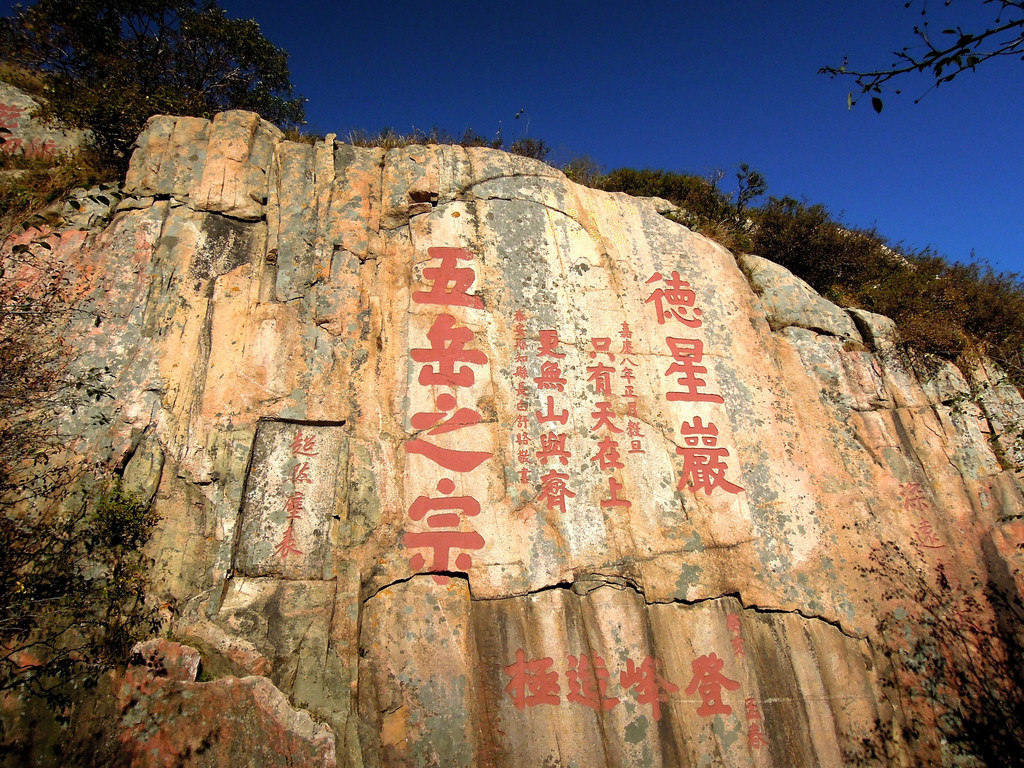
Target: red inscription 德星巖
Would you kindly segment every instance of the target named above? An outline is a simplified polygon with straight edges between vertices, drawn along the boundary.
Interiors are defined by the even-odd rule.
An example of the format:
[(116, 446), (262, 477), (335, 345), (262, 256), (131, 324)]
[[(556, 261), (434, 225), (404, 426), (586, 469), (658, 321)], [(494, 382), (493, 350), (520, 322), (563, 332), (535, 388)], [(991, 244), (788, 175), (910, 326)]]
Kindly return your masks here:
[(698, 316), (702, 314), (700, 309), (694, 307), (696, 295), (688, 282), (682, 280), (678, 272), (674, 270), (669, 278), (665, 278), (657, 272), (648, 280), (647, 284), (662, 281), (666, 287), (655, 289), (644, 303), (654, 303), (657, 314), (657, 320), (659, 324), (664, 324), (667, 319), (671, 318), (691, 328), (699, 327), (702, 323)]
[(734, 495), (744, 489), (727, 480), (724, 475), (729, 468), (722, 459), (729, 455), (728, 449), (717, 447), (718, 430), (715, 424), (710, 422), (705, 426), (698, 415), (691, 423), (683, 422), (681, 432), (684, 438), (685, 446), (676, 448), (676, 452), (683, 457), (683, 467), (678, 485), (679, 491), (688, 488), (694, 491), (703, 490), (708, 496), (716, 487)]

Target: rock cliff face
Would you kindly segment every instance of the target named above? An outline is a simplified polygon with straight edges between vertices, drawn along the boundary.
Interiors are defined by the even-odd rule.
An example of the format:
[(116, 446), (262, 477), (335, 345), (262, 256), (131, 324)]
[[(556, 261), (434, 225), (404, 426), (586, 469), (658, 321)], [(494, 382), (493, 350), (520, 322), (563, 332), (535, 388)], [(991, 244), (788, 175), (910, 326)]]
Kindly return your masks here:
[(38, 102), (25, 92), (5, 82), (0, 81), (0, 140), (0, 153), (39, 158), (55, 157), (61, 153), (75, 149), (82, 144), (85, 134), (81, 131), (63, 129), (47, 125), (34, 118), (33, 114), (39, 106)]
[[(78, 450), (92, 462), (122, 467), (126, 486), (153, 500), (163, 520), (152, 545), (155, 591), (169, 607), (173, 637), (200, 650), (213, 682), (137, 683), (147, 693), (121, 708), (121, 740), (137, 733), (193, 766), (225, 759), (171, 737), (197, 719), (195, 700), (207, 697), (206, 718), (232, 718), (275, 686), (288, 719), (298, 708), (330, 728), (333, 740), (307, 722), (303, 749), (269, 738), (297, 764), (357, 766), (823, 766), (954, 761), (958, 747), (943, 737), (971, 694), (933, 675), (974, 653), (1001, 660), (1005, 610), (990, 599), (996, 587), (1009, 603), (1021, 591), (1024, 531), (1016, 424), (1024, 415), (1020, 394), (984, 362), (966, 376), (949, 364), (922, 378), (893, 341), (888, 319), (835, 306), (771, 261), (734, 254), (660, 215), (654, 201), (582, 188), (539, 162), (487, 149), (419, 145), (385, 151), (327, 142), (296, 144), (251, 113), (226, 112), (212, 120), (155, 117), (141, 136), (118, 208), (103, 231), (61, 230), (49, 239), (76, 267), (89, 322), (83, 325), (82, 365), (105, 368), (117, 414), (107, 426), (85, 430)], [(174, 696), (191, 703), (172, 717)], [(279, 757), (245, 752), (269, 766)]]

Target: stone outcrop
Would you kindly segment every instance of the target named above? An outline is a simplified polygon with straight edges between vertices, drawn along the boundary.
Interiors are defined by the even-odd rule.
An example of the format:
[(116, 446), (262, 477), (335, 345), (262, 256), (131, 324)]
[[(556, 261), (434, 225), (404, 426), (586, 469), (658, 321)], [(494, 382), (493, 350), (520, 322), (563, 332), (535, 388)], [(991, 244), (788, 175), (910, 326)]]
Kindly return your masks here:
[[(988, 363), (964, 374), (950, 365), (923, 379), (894, 342), (886, 318), (837, 308), (776, 264), (729, 251), (658, 214), (659, 203), (583, 188), (540, 162), (484, 148), (412, 146), (385, 151), (325, 141), (295, 144), (253, 115), (229, 111), (212, 120), (154, 117), (140, 139), (117, 210), (103, 231), (54, 231), (50, 243), (76, 268), (84, 311), (80, 365), (109, 368), (107, 423), (82, 412), (79, 452), (93, 462), (122, 468), (126, 485), (153, 502), (163, 521), (151, 545), (154, 593), (173, 610), (172, 635), (201, 651), (211, 683), (149, 678), (131, 684), (158, 689), (146, 732), (125, 742), (146, 766), (144, 739), (178, 739), (198, 689), (229, 723), (240, 709), (297, 708), (331, 729), (331, 759), (344, 766), (822, 766), (953, 761), (937, 717), (957, 705), (946, 690), (919, 695), (929, 664), (915, 638), (928, 636), (942, 659), (964, 638), (943, 636), (953, 612), (980, 633), (1002, 620), (990, 588), (1020, 591), (1024, 535), (1019, 463), (1020, 396)], [(260, 726), (205, 725), (187, 738), (238, 739), (249, 765), (277, 765), (267, 752), (248, 751)], [(323, 743), (311, 720), (304, 744)]]
[(54, 157), (78, 148), (85, 140), (85, 132), (46, 124), (35, 118), (34, 114), (39, 107), (39, 102), (26, 92), (5, 82), (0, 81), (0, 136), (0, 153), (39, 158)]
[(280, 690), (267, 677), (227, 677), (207, 682), (196, 682), (200, 654), (195, 649), (165, 641), (151, 641), (135, 647), (126, 673), (109, 675), (101, 684), (101, 694), (92, 698), (85, 711), (77, 713), (65, 757), (73, 764), (119, 766), (219, 766), (252, 765), (303, 768), (336, 768), (334, 736), (327, 725), (315, 722), (307, 712), (294, 709)]

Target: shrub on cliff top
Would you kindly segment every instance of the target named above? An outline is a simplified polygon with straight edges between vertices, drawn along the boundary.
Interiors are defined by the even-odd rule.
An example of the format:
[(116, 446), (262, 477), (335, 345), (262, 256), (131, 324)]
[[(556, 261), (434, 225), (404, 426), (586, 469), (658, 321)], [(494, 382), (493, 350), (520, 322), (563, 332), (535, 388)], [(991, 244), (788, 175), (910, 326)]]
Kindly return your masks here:
[(287, 65), (287, 53), (267, 41), (254, 20), (229, 19), (214, 0), (205, 0), (197, 7), (195, 0), (39, 0), (35, 5), (19, 10), (0, 24), (0, 56), (37, 74), (44, 80), (46, 100), (41, 115), (92, 131), (97, 147), (123, 169), (132, 145), (150, 115), (165, 113), (211, 118), (217, 112), (229, 109), (247, 109), (285, 127), (304, 120), (303, 99), (294, 96)]

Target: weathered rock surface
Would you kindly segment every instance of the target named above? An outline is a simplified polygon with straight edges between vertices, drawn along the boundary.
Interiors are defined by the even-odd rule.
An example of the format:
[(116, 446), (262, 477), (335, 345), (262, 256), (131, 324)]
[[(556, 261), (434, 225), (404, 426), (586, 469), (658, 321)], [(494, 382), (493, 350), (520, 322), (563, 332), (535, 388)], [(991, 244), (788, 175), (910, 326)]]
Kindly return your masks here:
[(74, 738), (66, 755), (74, 764), (120, 766), (224, 766), (247, 765), (316, 768), (336, 768), (334, 737), (328, 726), (314, 721), (307, 712), (292, 708), (284, 694), (265, 677), (230, 677), (208, 682), (194, 682), (195, 667), (188, 669), (190, 662), (199, 660), (197, 651), (178, 644), (156, 641), (133, 651), (133, 663), (125, 673), (103, 681), (104, 696), (95, 697), (90, 708), (77, 714), (72, 730)]
[(0, 135), (4, 139), (0, 146), (0, 152), (31, 157), (54, 157), (64, 152), (78, 148), (84, 140), (85, 132), (67, 129), (45, 124), (34, 118), (33, 114), (40, 105), (34, 98), (20, 89), (0, 80), (0, 128), (5, 129)]
[[(904, 615), (904, 639), (938, 631), (913, 619), (915, 605), (967, 612), (975, 626), (998, 622), (987, 589), (1020, 589), (1024, 532), (1016, 428), (1024, 402), (990, 365), (964, 375), (951, 368), (925, 383), (890, 338), (884, 317), (841, 311), (775, 264), (730, 252), (659, 215), (655, 202), (584, 189), (537, 161), (480, 148), (413, 146), (390, 150), (292, 143), (252, 115), (226, 112), (213, 121), (154, 117), (139, 141), (118, 212), (104, 231), (53, 233), (51, 242), (77, 268), (84, 309), (82, 366), (108, 365), (115, 409), (108, 427), (84, 429), (78, 450), (93, 461), (125, 468), (125, 482), (153, 501), (163, 521), (152, 543), (155, 592), (175, 609), (172, 634), (203, 651), (205, 668), (230, 677), (203, 684), (157, 679), (147, 727), (124, 742), (143, 766), (147, 739), (169, 740), (185, 765), (209, 764), (184, 754), (201, 711), (185, 694), (204, 684), (228, 723), (244, 708), (277, 708), (274, 690), (331, 729), (339, 766), (595, 766), (937, 764), (956, 758), (935, 722), (936, 698), (918, 697), (894, 629)], [(259, 751), (250, 725), (231, 730), (215, 721), (195, 727), (200, 739), (239, 739), (234, 764), (275, 765), (279, 752)]]

